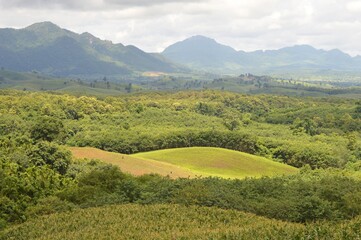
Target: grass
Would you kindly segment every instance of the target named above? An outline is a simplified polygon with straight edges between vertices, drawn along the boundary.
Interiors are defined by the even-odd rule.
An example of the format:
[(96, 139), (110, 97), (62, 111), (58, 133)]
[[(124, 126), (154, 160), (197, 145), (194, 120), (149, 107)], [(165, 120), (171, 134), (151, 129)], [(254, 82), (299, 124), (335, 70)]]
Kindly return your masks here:
[(232, 210), (225, 210), (214, 208), (198, 207), (194, 206), (188, 207), (176, 205), (142, 205), (128, 204), (126, 205), (116, 205), (96, 208), (78, 209), (71, 212), (60, 213), (36, 218), (19, 225), (10, 227), (0, 234), (0, 240), (10, 239), (23, 240), (35, 239), (42, 240), (58, 240), (65, 239), (69, 240), (94, 239), (169, 239), (295, 239), (361, 239), (360, 218), (338, 224), (332, 223), (300, 224), (290, 223), (259, 217), (255, 215)]
[(195, 177), (195, 174), (188, 170), (171, 164), (166, 163), (153, 160), (148, 160), (140, 159), (136, 157), (128, 155), (104, 151), (96, 148), (86, 147), (71, 147), (69, 148), (73, 155), (77, 159), (81, 159), (85, 158), (90, 159), (98, 159), (104, 162), (118, 166), (123, 171), (137, 176), (146, 174), (155, 173), (159, 174), (163, 176), (168, 176), (172, 178), (186, 177)]
[(74, 157), (78, 159), (86, 158), (91, 159), (99, 159), (105, 162), (119, 166), (122, 171), (130, 173), (134, 175), (141, 175), (149, 173), (155, 173), (173, 178), (184, 177), (209, 176), (213, 176), (225, 178), (237, 178), (271, 176), (296, 173), (298, 170), (295, 168), (284, 164), (278, 163), (262, 157), (226, 149), (205, 147), (200, 147), (184, 148), (161, 150), (130, 155), (108, 152), (93, 148), (70, 147)]
[(295, 173), (298, 171), (296, 168), (283, 164), (275, 162), (265, 158), (241, 152), (226, 149), (207, 147), (192, 147), (190, 148), (182, 148), (161, 150), (150, 152), (134, 154), (133, 156), (140, 158), (156, 160), (162, 162), (169, 163), (189, 169), (198, 175), (209, 176), (217, 176), (227, 178), (236, 178), (253, 177), (270, 176)]

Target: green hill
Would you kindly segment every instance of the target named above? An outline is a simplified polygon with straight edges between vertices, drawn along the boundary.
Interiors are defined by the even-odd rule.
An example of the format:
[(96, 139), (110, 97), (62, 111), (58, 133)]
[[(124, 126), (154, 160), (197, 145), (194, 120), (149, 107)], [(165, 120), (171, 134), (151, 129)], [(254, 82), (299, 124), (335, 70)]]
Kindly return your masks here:
[(94, 239), (193, 239), (360, 239), (360, 218), (340, 224), (308, 224), (304, 225), (273, 220), (233, 210), (223, 210), (215, 208), (197, 207), (193, 206), (189, 207), (174, 205), (133, 205), (129, 204), (96, 208), (80, 209), (74, 211), (50, 215), (37, 218), (20, 225), (12, 227), (0, 234), (0, 240), (11, 239), (23, 240), (34, 239), (50, 239), (55, 240), (59, 239), (76, 240), (85, 239), (89, 240)]
[(135, 72), (153, 71), (166, 72), (174, 72), (180, 70), (177, 66), (171, 63), (153, 55), (145, 52), (133, 46), (125, 46), (121, 44), (114, 44), (109, 41), (102, 40), (88, 33), (78, 34), (62, 28), (50, 22), (40, 22), (22, 29), (0, 29), (0, 66), (10, 70), (21, 71), (30, 71), (35, 70), (43, 73), (60, 76), (76, 76), (118, 75), (131, 74)]
[(163, 176), (170, 176), (171, 178), (186, 177), (195, 177), (195, 174), (191, 171), (175, 165), (158, 161), (147, 159), (147, 160), (134, 157), (130, 155), (123, 154), (104, 151), (96, 148), (86, 147), (72, 147), (68, 149), (70, 149), (73, 155), (77, 159), (81, 159), (85, 158), (90, 159), (98, 159), (104, 162), (118, 166), (123, 171), (137, 176), (145, 174), (155, 173), (159, 174)]
[(150, 152), (134, 154), (135, 157), (155, 160), (176, 165), (190, 170), (199, 175), (208, 176), (217, 176), (229, 178), (260, 177), (263, 176), (270, 176), (284, 174), (289, 174), (297, 172), (296, 168), (283, 164), (275, 162), (265, 158), (241, 152), (226, 149), (206, 147), (194, 147), (190, 148), (182, 148), (162, 150)]
[(128, 155), (104, 151), (94, 148), (88, 148), (70, 147), (74, 157), (78, 159), (86, 158), (91, 159), (98, 159), (111, 164), (119, 166), (122, 171), (130, 173), (134, 175), (140, 175), (150, 173), (156, 173), (165, 176), (169, 176), (173, 178), (182, 177), (210, 176), (214, 176), (226, 178), (236, 178), (253, 177), (270, 176), (295, 173), (298, 171), (296, 168), (269, 160), (268, 159), (253, 155), (226, 149), (205, 147), (200, 147), (171, 149)]

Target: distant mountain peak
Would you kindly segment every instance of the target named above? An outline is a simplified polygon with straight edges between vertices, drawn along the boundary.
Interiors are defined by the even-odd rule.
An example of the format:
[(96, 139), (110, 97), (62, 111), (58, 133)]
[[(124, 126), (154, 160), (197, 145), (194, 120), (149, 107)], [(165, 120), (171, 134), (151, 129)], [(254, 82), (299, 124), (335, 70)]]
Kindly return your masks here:
[(235, 51), (234, 49), (228, 46), (219, 43), (214, 39), (201, 35), (196, 35), (194, 36), (193, 36), (178, 42), (170, 46), (164, 50), (165, 52), (171, 49), (171, 48), (178, 47), (182, 48), (184, 47), (189, 48), (187, 47), (199, 49), (201, 48), (204, 49), (221, 48), (225, 48), (229, 51)]
[(284, 50), (301, 51), (318, 51), (317, 49), (310, 45), (304, 44), (298, 44), (293, 46), (287, 47), (285, 47), (278, 50)]
[(195, 35), (185, 40), (205, 40), (217, 42), (215, 40), (209, 37), (208, 37), (201, 35)]
[(350, 71), (361, 71), (361, 58), (353, 58), (349, 55), (339, 50), (327, 50), (317, 49), (310, 45), (304, 44), (296, 45), (275, 50), (264, 50), (249, 52), (237, 51), (230, 47), (219, 43), (213, 39), (201, 35), (197, 35), (168, 46), (161, 54), (173, 61), (192, 68), (213, 72), (222, 73), (254, 72), (259, 73), (283, 71), (297, 72), (298, 71), (315, 71), (325, 69), (332, 69)]
[(81, 35), (85, 37), (92, 38), (97, 38), (95, 36), (88, 32), (83, 32)]
[(51, 22), (47, 21), (33, 24), (23, 29), (0, 29), (0, 65), (8, 69), (19, 71), (30, 71), (34, 70), (48, 74), (62, 76), (79, 75), (86, 76), (109, 75), (125, 75), (137, 72), (149, 71), (168, 72), (180, 71), (184, 67), (180, 67), (145, 52), (135, 47), (125, 47), (121, 44), (114, 44), (110, 41), (102, 40), (87, 32), (80, 34), (62, 28)]
[(182, 64), (187, 64), (189, 59), (195, 68), (199, 66), (206, 65), (211, 68), (217, 65), (223, 65), (228, 62), (232, 62), (237, 61), (238, 56), (238, 52), (234, 49), (228, 46), (219, 43), (215, 40), (211, 38), (200, 35), (196, 35), (174, 44), (168, 47), (164, 50), (162, 54), (168, 58), (172, 60), (177, 61)]
[(43, 22), (35, 23), (25, 28), (26, 29), (32, 31), (57, 31), (62, 30), (59, 26), (49, 21), (47, 21)]
[(312, 49), (316, 49), (312, 46), (307, 44), (297, 44), (292, 47), (297, 48)]
[(80, 35), (80, 36), (88, 40), (91, 44), (96, 41), (103, 41), (97, 37), (96, 37), (90, 33), (89, 32), (85, 32)]

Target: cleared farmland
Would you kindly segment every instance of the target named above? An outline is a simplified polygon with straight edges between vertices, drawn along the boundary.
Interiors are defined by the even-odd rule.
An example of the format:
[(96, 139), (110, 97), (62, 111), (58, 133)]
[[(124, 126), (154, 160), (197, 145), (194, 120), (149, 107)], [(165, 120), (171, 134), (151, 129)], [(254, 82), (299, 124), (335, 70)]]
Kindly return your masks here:
[(86, 147), (71, 147), (70, 149), (73, 155), (77, 159), (81, 159), (85, 158), (90, 159), (98, 159), (104, 162), (118, 166), (122, 171), (138, 176), (146, 174), (155, 173), (159, 174), (163, 176), (168, 176), (172, 178), (185, 177), (195, 177), (195, 174), (191, 171), (172, 164), (162, 162), (148, 159), (146, 160), (142, 159), (129, 155), (111, 152), (104, 151), (96, 148)]
[(99, 159), (105, 162), (119, 166), (124, 171), (136, 175), (140, 175), (148, 173), (156, 173), (164, 176), (168, 175), (173, 178), (182, 177), (209, 176), (215, 176), (227, 178), (236, 178), (253, 177), (270, 176), (295, 173), (298, 171), (296, 168), (283, 164), (275, 162), (265, 158), (241, 152), (226, 149), (205, 147), (199, 147), (185, 148), (161, 150), (131, 155), (122, 154), (103, 151), (95, 148), (74, 148), (70, 148), (75, 158)]

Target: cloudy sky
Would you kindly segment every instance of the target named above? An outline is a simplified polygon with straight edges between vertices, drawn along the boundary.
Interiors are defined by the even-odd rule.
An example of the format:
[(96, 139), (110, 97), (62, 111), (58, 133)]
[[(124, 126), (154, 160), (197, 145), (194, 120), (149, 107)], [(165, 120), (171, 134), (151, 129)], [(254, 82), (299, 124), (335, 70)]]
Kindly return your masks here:
[(115, 43), (133, 44), (148, 52), (162, 51), (165, 47), (175, 42), (194, 35), (204, 35), (215, 39), (219, 42), (233, 47), (238, 50), (276, 49), (297, 44), (310, 44), (317, 48), (328, 49), (338, 48), (352, 55), (361, 54), (361, 0), (355, 0), (202, 0), (198, 1), (194, 0), (0, 0), (0, 28), (7, 27), (22, 28), (36, 22), (51, 21), (62, 27), (79, 33), (88, 32), (103, 39), (111, 40)]

